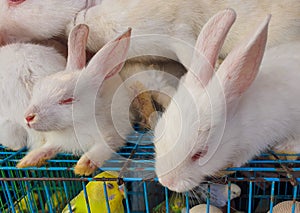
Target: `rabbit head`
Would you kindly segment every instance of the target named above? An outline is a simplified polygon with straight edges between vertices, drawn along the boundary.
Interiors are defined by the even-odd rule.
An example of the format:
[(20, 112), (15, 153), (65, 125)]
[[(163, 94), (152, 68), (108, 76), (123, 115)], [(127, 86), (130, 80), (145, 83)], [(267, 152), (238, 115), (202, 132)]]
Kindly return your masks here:
[(68, 56), (66, 70), (56, 73), (45, 78), (36, 83), (34, 87), (31, 102), (25, 114), (25, 119), (29, 127), (39, 131), (52, 131), (65, 129), (73, 126), (74, 119), (73, 108), (78, 106), (81, 110), (76, 110), (76, 120), (83, 123), (93, 118), (88, 117), (89, 112), (94, 112), (95, 106), (90, 106), (90, 100), (95, 101), (96, 95), (91, 93), (91, 91), (98, 91), (104, 80), (112, 76), (120, 71), (125, 61), (130, 42), (131, 29), (122, 35), (108, 43), (94, 56), (85, 68), (86, 61), (85, 52), (86, 43), (88, 35), (88, 27), (85, 25), (77, 25), (71, 32), (69, 36), (68, 49)]
[(197, 186), (200, 182), (204, 181), (206, 176), (212, 176), (214, 173), (227, 166), (233, 156), (234, 148), (231, 143), (224, 143), (223, 138), (224, 131), (229, 131), (230, 120), (234, 114), (239, 99), (248, 88), (254, 80), (258, 71), (264, 52), (267, 36), (268, 25), (270, 17), (267, 18), (253, 35), (230, 53), (221, 65), (215, 75), (214, 68), (220, 50), (228, 32), (235, 20), (236, 14), (232, 9), (227, 9), (218, 13), (209, 20), (203, 28), (199, 36), (196, 44), (191, 66), (188, 72), (181, 81), (172, 101), (155, 128), (156, 168), (157, 175), (161, 184), (174, 191), (181, 192), (189, 190)]

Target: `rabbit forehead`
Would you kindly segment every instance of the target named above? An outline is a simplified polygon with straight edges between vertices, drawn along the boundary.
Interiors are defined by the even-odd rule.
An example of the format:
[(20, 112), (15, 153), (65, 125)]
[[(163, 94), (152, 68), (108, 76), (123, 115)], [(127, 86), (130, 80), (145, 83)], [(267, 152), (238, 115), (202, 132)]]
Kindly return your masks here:
[(181, 82), (177, 91), (174, 95), (167, 109), (160, 120), (158, 122), (154, 133), (156, 139), (160, 142), (156, 143), (158, 153), (162, 150), (166, 151), (166, 148), (174, 146), (175, 141), (176, 142), (187, 148), (189, 145), (194, 146), (188, 140), (196, 140), (199, 132), (204, 131), (209, 129), (211, 125), (211, 116), (212, 108), (208, 93), (203, 89), (190, 87), (186, 85)]
[(40, 100), (49, 99), (47, 100), (59, 101), (59, 98), (61, 98), (67, 95), (68, 96), (73, 95), (77, 79), (77, 75), (78, 76), (76, 72), (59, 72), (44, 78), (37, 82), (37, 83), (34, 87), (32, 101), (33, 99), (36, 103)]

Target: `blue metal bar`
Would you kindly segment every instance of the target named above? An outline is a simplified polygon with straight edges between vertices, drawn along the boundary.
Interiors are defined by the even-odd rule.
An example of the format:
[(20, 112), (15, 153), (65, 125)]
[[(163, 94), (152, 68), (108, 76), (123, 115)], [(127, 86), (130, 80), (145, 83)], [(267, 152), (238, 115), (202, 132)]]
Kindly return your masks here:
[(227, 212), (230, 213), (231, 211), (230, 212), (231, 208), (231, 183), (229, 180), (228, 185), (228, 195), (227, 208)]
[(87, 192), (86, 185), (85, 186), (84, 182), (82, 182), (82, 186), (83, 190), (86, 203), (86, 205), (88, 213), (91, 213), (90, 205), (89, 204), (89, 200)]
[[(241, 181), (250, 180), (256, 182), (254, 181), (258, 179), (262, 180), (266, 182), (273, 182), (273, 181), (277, 182), (281, 182), (283, 178), (249, 178), (239, 177), (233, 178), (229, 177), (228, 179), (231, 181), (235, 180), (236, 181)], [(300, 182), (300, 178), (294, 178), (298, 181), (296, 182)], [(288, 181), (287, 177), (286, 179), (285, 177), (286, 181), (284, 182)], [(261, 181), (256, 181), (259, 182)], [(0, 179), (1, 181), (1, 177)]]
[[(8, 157), (0, 160), (0, 164), (1, 164), (8, 161), (10, 159), (11, 159), (25, 150), (27, 149), (25, 148), (23, 148), (19, 150), (14, 152), (9, 152), (12, 154)], [(7, 152), (3, 152), (6, 154), (7, 154)]]
[(270, 203), (270, 213), (272, 213), (273, 212), (274, 200), (275, 184), (275, 182), (272, 182), (271, 190)]
[[(9, 201), (7, 193), (2, 193), (4, 194), (4, 198), (6, 202), (8, 205), (9, 208)], [(4, 182), (5, 181), (1, 181), (1, 188), (4, 189), (5, 189)]]
[(253, 183), (251, 180), (249, 183), (249, 193), (248, 206), (249, 204), (248, 209), (248, 213), (252, 213), (252, 195), (253, 187)]
[(188, 192), (185, 193), (186, 201), (186, 213), (189, 213), (189, 209), (190, 211), (189, 206), (189, 196)]
[[(225, 170), (228, 171), (246, 171), (250, 172), (249, 171), (253, 172), (257, 171), (270, 172), (276, 172), (281, 171), (285, 172), (284, 171), (283, 169), (274, 168), (258, 167), (232, 167), (234, 168), (229, 168)], [(290, 170), (296, 172), (296, 171), (300, 171), (300, 168), (290, 168)]]
[(127, 189), (124, 184), (124, 193), (125, 197), (126, 209), (127, 210), (126, 213), (130, 213), (130, 209), (128, 195)]
[(281, 163), (282, 165), (282, 163), (286, 164), (291, 163), (300, 163), (300, 160), (280, 160), (280, 162), (276, 160), (253, 160), (248, 163), (250, 164), (277, 164)]
[(147, 191), (146, 182), (143, 182), (144, 196), (145, 202), (146, 212), (149, 213), (150, 213), (149, 209), (148, 198)]
[(106, 186), (106, 182), (103, 182), (103, 188), (105, 197), (106, 205), (108, 212), (109, 213), (111, 213), (109, 202), (109, 199), (107, 198), (109, 198)]
[(166, 209), (166, 213), (169, 213), (169, 203), (168, 194), (168, 190), (165, 186), (164, 188), (165, 190), (165, 199), (166, 207), (165, 205)]
[(68, 205), (69, 212), (72, 212), (72, 208), (70, 202), (70, 198), (68, 194), (68, 189), (66, 183), (67, 182), (63, 182), (63, 186), (66, 197), (67, 202), (68, 201), (67, 205)]
[(53, 204), (49, 191), (47, 186), (45, 182), (43, 180), (43, 184), (46, 195), (46, 202), (49, 208), (49, 213), (54, 213), (52, 208)]
[(31, 195), (32, 193), (28, 182), (25, 181), (26, 188), (26, 192), (28, 200), (28, 201), (27, 203), (26, 201), (26, 206), (28, 202), (29, 205), (29, 208), (31, 212), (34, 212), (33, 208), (34, 209), (32, 204), (36, 202), (32, 199), (32, 196), (34, 195)]
[(12, 200), (12, 197), (11, 197), (7, 182), (4, 182), (6, 192), (7, 192), (8, 197), (10, 206), (12, 213), (16, 213), (15, 209), (14, 208), (14, 204)]
[[(295, 201), (297, 197), (297, 188), (299, 187), (295, 186), (294, 185), (293, 196), (293, 201)], [(295, 206), (296, 208), (295, 202), (293, 202), (292, 211), (292, 213), (295, 213)]]
[(209, 213), (210, 211), (210, 207), (209, 209), (210, 205), (210, 196), (211, 198), (210, 189), (210, 184), (208, 184), (207, 190), (207, 194), (206, 198), (207, 196), (206, 201), (207, 202), (206, 209), (206, 213)]

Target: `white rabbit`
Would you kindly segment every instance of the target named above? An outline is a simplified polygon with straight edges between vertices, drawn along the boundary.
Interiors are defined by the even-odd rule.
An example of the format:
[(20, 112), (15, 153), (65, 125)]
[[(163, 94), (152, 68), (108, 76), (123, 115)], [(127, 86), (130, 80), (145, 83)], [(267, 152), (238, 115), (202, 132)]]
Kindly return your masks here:
[(91, 7), (101, 2), (101, 0), (42, 0), (44, 1), (36, 0), (0, 0), (0, 30), (6, 35), (2, 38), (6, 42), (8, 42), (38, 40), (48, 39), (54, 36), (62, 35), (66, 25), (69, 22), (73, 19), (76, 13), (85, 8)]
[[(221, 58), (224, 58), (233, 47), (237, 43), (248, 33), (252, 26), (258, 24), (261, 19), (267, 14), (273, 14), (273, 19), (270, 28), (270, 37), (268, 41), (268, 46), (272, 46), (290, 41), (299, 40), (300, 34), (300, 1), (296, 0), (280, 3), (270, 0), (257, 0), (246, 2), (227, 0), (223, 1), (189, 0), (184, 1), (180, 0), (174, 0), (162, 1), (156, 0), (152, 1), (144, 0), (104, 0), (99, 4), (86, 10), (79, 12), (73, 20), (67, 27), (66, 33), (75, 25), (81, 23), (87, 24), (90, 28), (90, 33), (88, 41), (88, 48), (91, 52), (95, 52), (101, 48), (104, 44), (119, 33), (123, 31), (129, 26), (133, 28), (133, 32), (130, 50), (129, 51), (129, 59), (136, 59), (136, 56), (147, 56), (145, 57), (137, 57), (143, 62), (154, 56), (154, 60), (161, 60), (167, 58), (180, 62), (187, 68), (189, 67), (194, 45), (198, 35), (205, 22), (214, 14), (218, 11), (227, 8), (231, 8), (235, 9), (240, 17), (230, 33), (221, 51)], [(144, 121), (146, 127), (151, 125), (147, 115), (154, 111), (154, 107), (151, 106), (151, 98), (149, 101), (149, 94), (144, 93), (144, 100), (149, 103), (139, 107), (141, 114), (146, 115)], [(161, 96), (158, 101), (162, 105), (166, 105), (169, 101), (166, 96)]]
[(300, 33), (300, 2), (296, 0), (291, 0), (279, 3), (272, 0), (256, 0), (245, 2), (226, 0), (213, 1), (199, 0), (195, 1), (189, 0), (182, 1), (178, 0), (161, 1), (157, 0), (150, 1), (144, 0), (63, 0), (0, 0), (0, 30), (6, 32), (5, 41), (16, 41), (41, 40), (62, 34), (68, 22), (72, 22), (68, 28), (68, 33), (74, 24), (87, 23), (91, 30), (88, 46), (90, 50), (96, 52), (106, 43), (130, 26), (134, 29), (133, 36), (144, 35), (140, 38), (133, 39), (129, 56), (142, 55), (149, 53), (174, 59), (179, 59), (187, 68), (192, 54), (191, 50), (204, 23), (215, 13), (226, 8), (233, 8), (240, 17), (227, 39), (221, 52), (223, 58), (239, 40), (249, 33), (250, 26), (257, 24), (267, 14), (273, 14), (273, 19), (270, 28), (269, 46), (294, 40), (298, 40)]
[[(247, 40), (243, 42), (228, 55), (215, 74), (213, 70), (216, 59), (228, 31), (235, 19), (235, 13), (230, 10), (226, 10), (213, 16), (202, 30), (198, 38), (191, 67), (187, 74), (183, 77), (171, 103), (155, 128), (156, 170), (160, 183), (172, 190), (180, 192), (192, 189), (204, 180), (205, 176), (211, 176), (229, 164), (239, 167), (262, 151), (279, 143), (296, 142), (300, 140), (300, 103), (298, 98), (300, 73), (300, 42), (284, 44), (267, 51), (262, 62), (268, 31), (269, 15), (253, 35)], [(260, 69), (260, 74), (256, 77)]]
[(35, 132), (28, 128), (24, 122), (24, 112), (29, 102), (31, 95), (33, 86), (37, 80), (55, 72), (55, 70), (64, 69), (67, 60), (53, 48), (39, 45), (16, 43), (0, 47), (0, 99), (1, 97), (0, 112), (1, 122), (0, 143), (12, 149), (16, 150), (27, 145), (30, 150), (40, 145), (45, 141), (41, 133)]
[(300, 1), (296, 0), (286, 1), (282, 3), (271, 0), (257, 0), (246, 2), (227, 0), (223, 1), (189, 0), (171, 0), (167, 1), (155, 0), (151, 1), (145, 0), (103, 0), (100, 4), (86, 10), (79, 12), (73, 22), (68, 25), (69, 30), (75, 25), (81, 23), (87, 24), (90, 28), (91, 32), (88, 41), (88, 49), (94, 52), (98, 50), (108, 41), (119, 33), (125, 30), (128, 26), (132, 27), (133, 31), (131, 46), (129, 53), (129, 58), (137, 56), (153, 55), (156, 56), (163, 56), (167, 58), (180, 61), (184, 66), (189, 67), (194, 45), (201, 29), (207, 20), (213, 15), (219, 11), (228, 8), (232, 8), (238, 12), (239, 19), (229, 34), (220, 55), (224, 58), (237, 42), (250, 32), (251, 26), (258, 24), (260, 20), (268, 14), (272, 14), (273, 18), (270, 28), (270, 34), (268, 42), (269, 47), (277, 44), (300, 39)]
[(124, 137), (132, 130), (129, 121), (129, 109), (130, 101), (126, 90), (123, 88), (118, 89), (122, 83), (121, 77), (117, 74), (121, 69), (126, 58), (129, 46), (130, 30), (110, 42), (105, 46), (94, 56), (85, 68), (85, 50), (88, 33), (88, 27), (85, 25), (77, 25), (69, 35), (67, 68), (64, 70), (42, 79), (34, 85), (32, 98), (28, 108), (25, 113), (27, 124), (30, 128), (43, 133), (46, 135), (46, 143), (42, 146), (30, 152), (18, 163), (17, 167), (25, 167), (35, 165), (39, 165), (40, 162), (53, 157), (60, 151), (69, 152), (76, 154), (81, 154), (85, 153), (78, 162), (75, 168), (75, 173), (89, 175), (97, 168), (102, 165), (104, 161), (110, 158), (114, 151), (124, 144)]

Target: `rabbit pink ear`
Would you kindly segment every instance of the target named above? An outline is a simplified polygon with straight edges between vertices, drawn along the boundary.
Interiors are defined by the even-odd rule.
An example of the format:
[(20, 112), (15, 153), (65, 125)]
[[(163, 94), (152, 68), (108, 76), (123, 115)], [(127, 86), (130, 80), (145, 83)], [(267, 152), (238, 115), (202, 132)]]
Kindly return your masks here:
[(122, 68), (125, 62), (130, 44), (131, 29), (130, 27), (127, 31), (115, 39), (106, 44), (101, 50), (96, 53), (96, 54), (91, 60), (87, 66), (86, 70), (94, 75), (95, 75), (102, 78), (101, 80), (103, 80), (110, 77), (119, 72)]
[(232, 51), (223, 62), (220, 67), (218, 73), (223, 84), (224, 92), (226, 100), (229, 104), (237, 98), (241, 96), (250, 86), (253, 82), (257, 75), (263, 56), (266, 44), (268, 31), (268, 26), (271, 16), (272, 15), (268, 15), (262, 24), (258, 28), (254, 34), (247, 41), (243, 43)]
[(66, 70), (70, 70), (71, 71), (75, 70), (82, 69), (85, 67), (86, 63), (86, 47), (89, 30), (88, 26), (83, 24), (79, 24), (73, 28), (69, 35), (68, 42), (68, 52), (67, 65)]
[[(209, 20), (204, 26), (201, 31), (199, 35), (196, 43), (192, 61), (190, 71), (194, 73), (201, 82), (203, 88), (207, 84), (213, 75), (216, 62), (221, 48), (224, 42), (225, 38), (236, 18), (236, 14), (234, 10), (230, 9), (226, 9), (218, 13), (211, 18)], [(208, 61), (200, 60), (204, 59)]]

